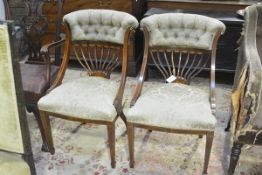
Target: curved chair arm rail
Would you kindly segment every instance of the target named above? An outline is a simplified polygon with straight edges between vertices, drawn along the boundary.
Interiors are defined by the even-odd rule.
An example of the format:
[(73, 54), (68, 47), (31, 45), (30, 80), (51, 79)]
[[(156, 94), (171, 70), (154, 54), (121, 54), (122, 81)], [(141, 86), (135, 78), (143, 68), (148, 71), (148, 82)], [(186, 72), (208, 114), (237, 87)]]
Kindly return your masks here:
[(43, 46), (42, 47), (40, 51), (40, 53), (44, 54), (48, 53), (49, 54), (50, 49), (63, 45), (65, 43), (65, 39), (64, 38), (58, 41), (46, 44)]
[(61, 65), (60, 66), (59, 70), (55, 79), (53, 82), (53, 83), (47, 91), (47, 93), (48, 93), (61, 84), (69, 61), (70, 51), (70, 44), (71, 40), (69, 24), (65, 23), (65, 29), (66, 33), (65, 37), (66, 37), (63, 42), (65, 46), (64, 47), (64, 52)]
[(47, 75), (47, 81), (50, 82), (51, 73), (51, 69), (50, 58), (51, 60), (49, 53), (50, 49), (52, 49), (60, 46), (64, 44), (65, 40), (66, 39), (61, 39), (61, 40), (47, 44), (42, 47), (40, 51), (41, 54), (44, 55), (44, 60), (45, 58), (44, 62), (45, 60), (47, 67), (46, 77)]

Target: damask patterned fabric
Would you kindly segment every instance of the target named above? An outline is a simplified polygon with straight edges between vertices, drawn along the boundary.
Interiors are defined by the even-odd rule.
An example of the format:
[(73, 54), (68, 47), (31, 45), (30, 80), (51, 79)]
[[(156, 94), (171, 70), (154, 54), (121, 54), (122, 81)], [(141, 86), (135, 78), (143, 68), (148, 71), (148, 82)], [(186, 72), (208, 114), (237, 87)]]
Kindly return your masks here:
[(118, 90), (119, 84), (104, 78), (98, 77), (83, 77), (70, 82), (64, 83), (53, 90), (48, 94), (40, 99), (38, 103), (38, 106), (40, 110), (79, 118), (97, 120), (113, 121), (117, 114), (116, 110), (113, 104), (115, 98)]
[(63, 20), (69, 24), (71, 32), (72, 40), (81, 40), (102, 41), (123, 44), (124, 42), (124, 38), (126, 30), (130, 27), (137, 28), (138, 26), (138, 22), (135, 17), (127, 13), (118, 11), (110, 10), (100, 10), (102, 9), (96, 10), (97, 9), (89, 10), (81, 10), (70, 13), (64, 16)]
[(149, 89), (143, 92), (133, 107), (124, 112), (129, 122), (162, 127), (180, 129), (186, 129), (213, 130), (215, 126), (216, 122), (216, 118), (212, 114), (210, 105), (209, 100), (209, 94), (203, 90), (199, 88), (181, 84), (175, 83), (170, 84), (163, 84)]
[(0, 152), (0, 174), (3, 175), (30, 175), (30, 169), (28, 165), (21, 157), (21, 155), (16, 155), (16, 154)]
[(178, 13), (168, 13), (164, 14), (156, 14), (143, 19), (140, 23), (141, 27), (146, 27), (150, 33), (149, 40), (149, 46), (164, 46), (188, 48), (193, 48), (210, 50), (212, 49), (212, 45), (215, 35), (219, 30), (224, 34), (225, 29), (225, 25), (221, 22), (219, 20), (204, 16), (198, 15)]

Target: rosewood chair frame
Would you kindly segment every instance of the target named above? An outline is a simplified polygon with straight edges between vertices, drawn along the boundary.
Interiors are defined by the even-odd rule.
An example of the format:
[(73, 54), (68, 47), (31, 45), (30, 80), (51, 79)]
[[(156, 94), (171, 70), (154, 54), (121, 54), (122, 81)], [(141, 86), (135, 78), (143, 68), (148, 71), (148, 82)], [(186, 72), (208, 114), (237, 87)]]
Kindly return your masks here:
[[(32, 175), (36, 175), (36, 173), (31, 145), (30, 135), (27, 118), (26, 116), (25, 107), (24, 95), (22, 89), (22, 83), (20, 70), (18, 53), (17, 44), (15, 41), (15, 32), (14, 25), (12, 21), (4, 22), (0, 21), (0, 24), (7, 24), (9, 35), (10, 46), (11, 52), (11, 62), (13, 69), (13, 73), (14, 77), (13, 78), (15, 87), (16, 95), (17, 106), (19, 121), (21, 132), (23, 145), (24, 153), (21, 154), (23, 159), (26, 161), (30, 168), (31, 174)], [(19, 154), (17, 153), (9, 152), (11, 153), (9, 154)], [(0, 151), (4, 151), (5, 150), (0, 150)]]
[[(108, 121), (100, 120), (85, 119), (62, 115), (46, 111), (40, 111), (40, 117), (44, 127), (44, 134), (47, 139), (48, 148), (50, 153), (53, 154), (55, 153), (51, 132), (51, 129), (49, 117), (50, 115), (55, 117), (72, 121), (77, 121), (83, 123), (89, 123), (107, 125), (108, 139), (110, 151), (111, 163), (111, 167), (115, 169), (115, 122), (119, 115), (126, 124), (126, 119), (122, 112), (122, 101), (126, 80), (127, 66), (128, 48), (129, 40), (131, 36), (135, 30), (131, 26), (126, 30), (124, 38), (124, 44), (113, 44), (105, 42), (77, 41), (72, 42), (70, 34), (71, 34), (69, 24), (66, 23), (66, 30), (65, 49), (62, 62), (57, 76), (54, 82), (48, 91), (49, 92), (61, 84), (69, 61), (70, 53), (70, 48), (74, 51), (79, 62), (86, 71), (89, 76), (95, 76), (102, 77), (108, 79), (110, 78), (110, 75), (114, 68), (115, 68), (121, 63), (117, 55), (118, 54), (122, 54), (122, 69), (120, 85), (116, 96), (113, 105), (116, 107), (117, 115), (112, 122)], [(107, 57), (103, 60), (102, 56), (108, 53)], [(110, 60), (108, 56), (113, 55), (115, 56)], [(118, 53), (112, 52), (115, 48)], [(92, 52), (90, 48), (91, 47), (95, 48)], [(111, 50), (106, 52), (105, 53), (104, 49)], [(100, 54), (96, 51), (100, 49)], [(90, 60), (93, 56), (95, 60)], [(85, 51), (82, 49), (85, 47)], [(122, 50), (122, 53), (119, 52)], [(73, 47), (70, 46), (73, 45)], [(82, 56), (82, 58), (79, 57)]]
[[(131, 101), (130, 108), (135, 104), (141, 93), (143, 86), (148, 59), (150, 53), (153, 60), (157, 68), (158, 68), (165, 79), (172, 75), (178, 76), (174, 83), (190, 84), (190, 80), (202, 70), (205, 69), (207, 62), (203, 61), (196, 62), (196, 65), (200, 66), (202, 63), (202, 67), (198, 69), (194, 69), (191, 71), (185, 69), (190, 69), (194, 66), (189, 66), (190, 68), (187, 67), (189, 63), (188, 60), (190, 54), (198, 55), (202, 55), (201, 57), (206, 54), (211, 54), (210, 80), (210, 100), (212, 112), (214, 115), (216, 106), (215, 103), (215, 64), (217, 43), (221, 33), (219, 30), (215, 35), (211, 51), (208, 50), (184, 48), (179, 48), (149, 47), (149, 33), (146, 27), (144, 27), (140, 30), (142, 30), (144, 35), (144, 52), (143, 61), (140, 73), (137, 79), (137, 84), (135, 93)], [(127, 121), (128, 141), (129, 147), (130, 163), (130, 167), (134, 168), (134, 127), (147, 129), (150, 131), (154, 130), (157, 131), (172, 133), (183, 134), (199, 135), (200, 138), (202, 135), (206, 135), (206, 144), (205, 157), (204, 168), (203, 173), (206, 174), (210, 157), (211, 149), (214, 135), (214, 131), (207, 130), (203, 130), (191, 129), (193, 130), (167, 128), (163, 127), (152, 126), (138, 123), (130, 122)], [(175, 52), (179, 52), (178, 65), (176, 67), (173, 61), (174, 57), (173, 56)], [(181, 64), (181, 54), (186, 54), (186, 60), (184, 65)], [(171, 52), (171, 61), (168, 61), (166, 54)], [(161, 63), (161, 59), (159, 55), (162, 50), (164, 56), (162, 57), (163, 61)], [(154, 56), (154, 51), (157, 55), (157, 57)], [(191, 61), (191, 65), (195, 65)]]

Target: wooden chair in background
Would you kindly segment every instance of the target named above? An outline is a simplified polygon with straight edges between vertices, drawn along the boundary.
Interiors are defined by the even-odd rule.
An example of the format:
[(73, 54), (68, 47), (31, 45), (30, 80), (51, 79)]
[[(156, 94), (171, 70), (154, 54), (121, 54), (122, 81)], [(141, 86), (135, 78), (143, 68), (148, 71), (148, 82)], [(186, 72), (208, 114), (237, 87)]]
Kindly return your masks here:
[[(242, 147), (245, 145), (262, 145), (262, 105), (261, 101), (262, 97), (262, 66), (261, 62), (262, 58), (262, 35), (261, 37), (262, 29), (262, 5), (253, 5), (246, 8), (245, 13), (245, 25), (242, 38), (240, 44), (238, 59), (235, 76), (233, 87), (232, 98), (232, 110), (231, 127), (231, 131), (233, 143), (231, 154), (230, 163), (228, 171), (228, 175), (233, 175), (240, 156)], [(262, 172), (257, 172), (259, 175)]]
[[(51, 130), (49, 116), (85, 123), (92, 123), (105, 125), (107, 126), (111, 160), (111, 166), (115, 168), (115, 121), (119, 115), (123, 117), (122, 112), (122, 98), (126, 81), (127, 65), (128, 48), (130, 36), (134, 30), (138, 25), (137, 21), (134, 17), (127, 13), (110, 10), (79, 10), (65, 15), (63, 19), (66, 26), (66, 36), (64, 56), (58, 74), (47, 95), (41, 98), (38, 103), (42, 122), (44, 127), (44, 133), (47, 140), (49, 150), (51, 154), (55, 153), (51, 134)], [(87, 76), (62, 84), (61, 83), (68, 64), (71, 49), (74, 52), (77, 59), (86, 72)], [(122, 65), (122, 71), (120, 84), (109, 79), (112, 72), (116, 67)]]
[[(140, 24), (142, 28), (145, 38), (144, 45), (144, 54), (142, 66), (140, 74), (137, 80), (137, 87), (129, 109), (124, 112), (127, 119), (127, 124), (130, 160), (130, 167), (134, 167), (134, 128), (137, 127), (152, 130), (183, 134), (187, 134), (206, 135), (206, 147), (204, 168), (203, 173), (207, 173), (208, 166), (216, 122), (215, 113), (215, 65), (217, 41), (225, 29), (225, 25), (221, 22), (215, 19), (203, 16), (197, 15), (177, 13), (169, 13), (167, 14), (153, 15), (142, 20)], [(142, 91), (146, 68), (148, 61), (150, 55), (150, 57), (165, 79), (169, 83), (150, 88), (143, 92)], [(200, 72), (206, 68), (210, 68), (210, 95), (200, 88), (189, 86), (191, 80)]]
[[(50, 85), (53, 81), (58, 71), (59, 67), (55, 65), (51, 64), (50, 57), (47, 56), (48, 52), (52, 49), (59, 45), (63, 44), (63, 40), (61, 40), (54, 44), (50, 44), (45, 46), (42, 53), (43, 54), (43, 58), (45, 58), (44, 62), (41, 64), (27, 64), (23, 62), (20, 62), (20, 67), (21, 74), (22, 78), (22, 82), (24, 93), (26, 107), (28, 112), (33, 112), (34, 115), (38, 123), (43, 141), (42, 150), (44, 151), (48, 151), (47, 148), (45, 139), (43, 133), (43, 128), (42, 124), (40, 120), (39, 111), (37, 105), (38, 100), (45, 94)], [(8, 3), (6, 0), (2, 1), (5, 7), (5, 11), (6, 17), (5, 19), (10, 20), (12, 19), (9, 8)], [(17, 36), (16, 42), (21, 43), (18, 41), (22, 38), (17, 38), (22, 34), (17, 34), (18, 37)], [(22, 31), (21, 27), (16, 33), (22, 32)], [(19, 46), (15, 49), (17, 49), (20, 51)], [(21, 57), (21, 54), (19, 54), (19, 57)], [(21, 61), (22, 57), (20, 60)]]
[(1, 94), (0, 111), (0, 174), (7, 175), (25, 175), (36, 174), (34, 164), (31, 146), (30, 135), (26, 115), (21, 81), (21, 77), (19, 69), (19, 59), (17, 56), (17, 51), (14, 45), (15, 40), (13, 24), (10, 22), (1, 22), (0, 25), (0, 70), (1, 74), (0, 79), (0, 94)]

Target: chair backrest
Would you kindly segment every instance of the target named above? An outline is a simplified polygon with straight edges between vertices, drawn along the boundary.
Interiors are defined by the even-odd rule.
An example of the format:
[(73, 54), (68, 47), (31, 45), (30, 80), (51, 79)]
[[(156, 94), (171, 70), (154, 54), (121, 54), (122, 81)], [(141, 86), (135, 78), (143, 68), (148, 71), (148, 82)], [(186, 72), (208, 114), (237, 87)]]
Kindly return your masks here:
[(212, 55), (211, 68), (215, 66), (215, 57), (217, 41), (219, 37), (225, 30), (225, 25), (221, 22), (215, 19), (208, 17), (199, 15), (178, 13), (168, 13), (164, 14), (153, 15), (143, 19), (141, 22), (141, 27), (143, 28), (145, 36), (145, 46), (149, 50), (145, 49), (165, 79), (169, 78), (171, 76), (175, 76), (176, 80), (173, 82), (178, 82), (186, 84), (189, 84), (191, 79), (195, 77), (202, 69), (207, 68), (210, 61), (210, 55)]
[(236, 68), (232, 97), (233, 115), (231, 128), (233, 133), (236, 140), (243, 135), (247, 135), (252, 132), (252, 135), (249, 135), (249, 140), (252, 140), (252, 144), (256, 144), (259, 139), (262, 144), (260, 135), (262, 127), (262, 63), (261, 65), (262, 57), (261, 48), (262, 38), (261, 34), (262, 28), (262, 5), (253, 5), (246, 8), (245, 13), (245, 22), (243, 34), (241, 40), (238, 56), (238, 60)]
[(81, 10), (70, 13), (64, 16), (63, 21), (67, 24), (69, 31), (70, 39), (70, 43), (74, 52), (76, 57), (80, 63), (86, 70), (90, 76), (100, 76), (104, 77), (109, 78), (112, 71), (122, 62), (122, 67), (126, 67), (127, 51), (129, 37), (130, 33), (133, 29), (137, 28), (138, 24), (137, 20), (131, 15), (127, 13), (111, 10)]
[(30, 137), (25, 110), (23, 94), (20, 72), (19, 65), (19, 60), (16, 55), (13, 43), (15, 34), (14, 29), (12, 23), (0, 22), (0, 76), (0, 92), (1, 96), (0, 109), (0, 150), (21, 154), (24, 159), (28, 162), (31, 169), (31, 174), (35, 174), (35, 170), (33, 162), (32, 152), (31, 147)]

